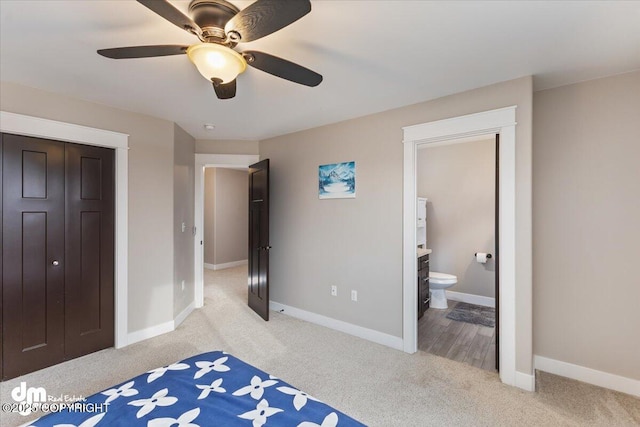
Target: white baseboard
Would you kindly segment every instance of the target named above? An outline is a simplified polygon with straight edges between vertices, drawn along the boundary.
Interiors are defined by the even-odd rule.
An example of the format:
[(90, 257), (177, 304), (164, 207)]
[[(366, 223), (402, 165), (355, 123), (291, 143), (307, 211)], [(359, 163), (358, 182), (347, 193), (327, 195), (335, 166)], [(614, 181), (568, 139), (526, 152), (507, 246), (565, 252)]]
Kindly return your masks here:
[(167, 322), (147, 328), (133, 332), (129, 333), (127, 339), (127, 344), (129, 345), (151, 338), (170, 332), (174, 330), (174, 320), (172, 320)]
[(176, 316), (174, 320), (130, 333), (127, 336), (127, 345), (129, 345), (170, 332), (174, 331), (188, 316), (195, 308), (195, 301), (192, 301), (185, 309)]
[(455, 301), (463, 302), (482, 306), (491, 307), (495, 308), (495, 298), (475, 295), (446, 290), (447, 299)]
[(174, 329), (176, 329), (188, 316), (195, 308), (195, 301), (192, 301), (185, 309), (176, 316), (173, 323), (174, 323)]
[(535, 391), (535, 375), (527, 374), (521, 372), (515, 371), (515, 386), (521, 389), (532, 392)]
[(399, 350), (403, 351), (403, 338), (390, 335), (377, 331), (331, 318), (311, 312), (303, 310), (276, 302), (270, 300), (270, 309), (290, 316), (345, 333), (377, 343)]
[(248, 264), (248, 260), (247, 259), (225, 263), (217, 264), (204, 263), (204, 267), (211, 270), (218, 270), (235, 267)]
[(602, 387), (640, 397), (640, 380), (637, 380), (616, 375), (573, 364), (544, 357), (538, 355), (534, 355), (534, 368), (546, 372), (580, 381)]

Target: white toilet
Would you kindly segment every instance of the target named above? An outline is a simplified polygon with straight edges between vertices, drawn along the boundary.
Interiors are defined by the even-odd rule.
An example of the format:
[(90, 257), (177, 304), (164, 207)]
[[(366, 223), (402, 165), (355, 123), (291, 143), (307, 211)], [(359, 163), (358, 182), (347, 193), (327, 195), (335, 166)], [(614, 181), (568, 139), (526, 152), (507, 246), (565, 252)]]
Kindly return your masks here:
[[(457, 277), (454, 275), (432, 271), (429, 274), (430, 300), (429, 307), (439, 309), (447, 309), (448, 307), (445, 290), (453, 286), (457, 283)], [(417, 228), (416, 235), (418, 248), (427, 249), (427, 206), (428, 199), (420, 197), (417, 200)], [(424, 253), (432, 253), (430, 251)]]
[(454, 275), (432, 271), (430, 271), (429, 274), (430, 300), (429, 307), (439, 309), (447, 309), (448, 307), (445, 290), (453, 286), (457, 283), (457, 277)]

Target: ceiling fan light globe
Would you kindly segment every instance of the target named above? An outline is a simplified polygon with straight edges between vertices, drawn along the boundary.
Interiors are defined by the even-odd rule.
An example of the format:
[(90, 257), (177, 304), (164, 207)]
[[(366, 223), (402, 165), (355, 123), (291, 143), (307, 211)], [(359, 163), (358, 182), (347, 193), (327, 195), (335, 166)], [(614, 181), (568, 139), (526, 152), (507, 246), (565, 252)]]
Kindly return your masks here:
[(213, 79), (221, 79), (223, 85), (236, 79), (239, 74), (245, 71), (247, 64), (245, 59), (237, 52), (225, 46), (213, 43), (203, 43), (190, 46), (187, 50), (187, 55), (194, 64), (203, 77), (210, 81)]

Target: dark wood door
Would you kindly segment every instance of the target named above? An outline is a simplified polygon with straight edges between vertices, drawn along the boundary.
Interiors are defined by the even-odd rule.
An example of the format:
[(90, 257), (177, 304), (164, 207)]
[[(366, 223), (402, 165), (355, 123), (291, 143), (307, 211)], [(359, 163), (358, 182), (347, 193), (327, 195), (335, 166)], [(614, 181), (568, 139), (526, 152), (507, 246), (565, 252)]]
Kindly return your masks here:
[(0, 195), (0, 380), (4, 377), (3, 365), (4, 367), (3, 358), (3, 328), (4, 322), (2, 304), (3, 284), (3, 267), (2, 269), (3, 261), (3, 228), (2, 224), (3, 214), (3, 198), (4, 192), (2, 183), (3, 181), (3, 161), (4, 157), (3, 152), (3, 135), (0, 133), (0, 191), (2, 192)]
[(2, 378), (8, 379), (111, 346), (114, 339), (114, 150), (13, 135), (3, 134), (2, 139), (2, 288)]
[(65, 353), (67, 358), (73, 358), (112, 346), (114, 341), (114, 150), (75, 144), (67, 144), (65, 152), (66, 164), (66, 230), (65, 250), (67, 261), (65, 271)]
[(2, 321), (3, 337), (3, 378), (10, 378), (64, 361), (64, 268), (66, 260), (64, 254), (64, 143), (12, 135), (3, 134), (3, 182), (2, 193), (3, 205), (2, 228), (3, 250), (2, 292), (3, 306)]
[(495, 226), (494, 230), (495, 248), (494, 252), (495, 254), (495, 304), (495, 367), (497, 371), (499, 371), (500, 359), (499, 335), (500, 325), (499, 321), (500, 317), (499, 304), (500, 297), (499, 274), (499, 263), (500, 259), (499, 252), (499, 175), (499, 134), (496, 134), (495, 156), (496, 160), (495, 173)]
[(249, 206), (248, 289), (248, 305), (265, 320), (269, 320), (269, 252), (271, 248), (269, 244), (269, 159), (266, 159), (249, 167)]

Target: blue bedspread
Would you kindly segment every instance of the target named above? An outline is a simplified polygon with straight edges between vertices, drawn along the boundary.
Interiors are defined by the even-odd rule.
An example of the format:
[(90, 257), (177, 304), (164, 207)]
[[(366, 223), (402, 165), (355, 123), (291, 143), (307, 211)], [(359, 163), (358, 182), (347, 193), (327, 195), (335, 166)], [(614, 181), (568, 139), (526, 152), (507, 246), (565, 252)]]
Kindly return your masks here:
[(198, 355), (164, 367), (153, 370), (87, 398), (76, 409), (47, 415), (33, 422), (33, 427), (58, 426), (79, 426), (83, 427), (104, 426), (190, 427), (205, 426), (236, 427), (286, 426), (307, 427), (344, 427), (364, 425), (285, 382), (266, 373), (224, 352), (216, 351)]

